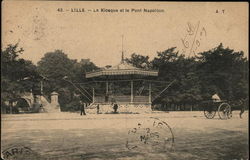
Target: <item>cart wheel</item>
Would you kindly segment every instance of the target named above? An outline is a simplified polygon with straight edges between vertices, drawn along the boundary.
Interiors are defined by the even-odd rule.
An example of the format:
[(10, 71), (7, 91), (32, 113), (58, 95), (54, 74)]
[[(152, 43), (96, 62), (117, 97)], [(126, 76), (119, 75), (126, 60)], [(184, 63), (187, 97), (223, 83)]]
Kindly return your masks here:
[(231, 118), (231, 106), (227, 103), (222, 103), (218, 108), (218, 112), (220, 119), (227, 119)]
[(228, 116), (227, 114), (228, 119), (232, 118), (232, 112), (230, 104), (229, 106), (229, 111)]
[(204, 110), (204, 114), (207, 119), (213, 119), (216, 113), (216, 111), (214, 111), (210, 110), (212, 111)]
[(228, 115), (228, 119), (232, 118), (232, 112), (230, 111)]

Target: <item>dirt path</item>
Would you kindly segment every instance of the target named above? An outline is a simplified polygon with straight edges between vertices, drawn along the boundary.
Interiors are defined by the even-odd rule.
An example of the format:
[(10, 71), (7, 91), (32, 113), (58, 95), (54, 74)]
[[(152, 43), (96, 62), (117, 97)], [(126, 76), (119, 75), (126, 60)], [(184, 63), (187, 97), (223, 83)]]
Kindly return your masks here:
[[(112, 114), (79, 116), (79, 114), (73, 113), (49, 114), (36, 114), (14, 115), (2, 115), (2, 146), (3, 150), (11, 147), (20, 145), (30, 147), (35, 154), (30, 155), (34, 159), (63, 159), (67, 160), (76, 159), (137, 159), (221, 159), (248, 159), (248, 112), (245, 113), (243, 119), (238, 118), (238, 112), (236, 111), (231, 120), (221, 120), (217, 118), (210, 120), (205, 118), (202, 112), (178, 112), (164, 113), (142, 114)], [(172, 129), (174, 136), (174, 149), (154, 150), (148, 151), (145, 144), (138, 139), (134, 140), (138, 147), (137, 149), (130, 149), (126, 148), (126, 144), (128, 137), (128, 131), (141, 124), (149, 127), (152, 131), (156, 131), (160, 133), (160, 129), (152, 127), (151, 121), (149, 121), (150, 117), (158, 118), (162, 121), (166, 122)], [(165, 129), (165, 136), (169, 135), (169, 130)]]

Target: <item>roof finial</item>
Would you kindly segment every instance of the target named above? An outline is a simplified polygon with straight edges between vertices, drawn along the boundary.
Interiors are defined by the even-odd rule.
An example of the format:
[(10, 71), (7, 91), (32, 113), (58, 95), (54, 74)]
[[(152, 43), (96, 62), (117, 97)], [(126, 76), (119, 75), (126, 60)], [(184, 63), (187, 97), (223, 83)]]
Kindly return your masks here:
[(123, 38), (124, 36), (122, 34), (122, 52), (121, 63), (125, 62), (124, 61), (124, 57), (123, 44)]

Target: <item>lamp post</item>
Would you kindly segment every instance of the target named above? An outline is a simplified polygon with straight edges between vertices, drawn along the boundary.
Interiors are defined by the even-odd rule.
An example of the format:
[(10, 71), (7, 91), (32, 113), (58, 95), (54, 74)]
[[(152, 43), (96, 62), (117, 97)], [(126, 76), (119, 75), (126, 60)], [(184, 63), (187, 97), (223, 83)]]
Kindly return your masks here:
[(49, 79), (42, 75), (40, 75), (42, 79), (41, 78), (40, 85), (40, 91), (41, 95), (43, 95), (43, 91), (44, 83), (43, 84), (44, 80), (49, 80)]
[(9, 102), (10, 108), (10, 114), (12, 114), (13, 102), (11, 101)]
[(41, 80), (40, 83), (40, 92), (42, 96), (43, 94), (43, 80)]

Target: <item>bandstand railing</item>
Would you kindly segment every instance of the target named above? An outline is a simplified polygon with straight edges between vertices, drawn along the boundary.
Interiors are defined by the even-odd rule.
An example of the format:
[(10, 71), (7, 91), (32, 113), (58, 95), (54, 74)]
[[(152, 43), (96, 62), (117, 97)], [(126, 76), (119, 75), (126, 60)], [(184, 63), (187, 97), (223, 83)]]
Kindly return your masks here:
[[(108, 98), (104, 96), (95, 96), (95, 100), (94, 103), (113, 103), (111, 102), (120, 103), (131, 103), (131, 97), (130, 95), (123, 95), (121, 96), (122, 95), (118, 96), (108, 97)], [(149, 103), (149, 97), (147, 96), (135, 96), (133, 97), (133, 101), (132, 103)]]

